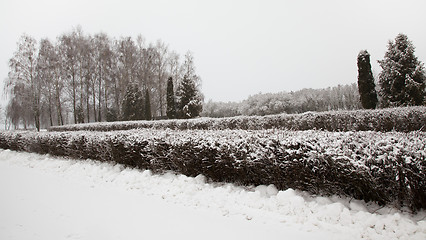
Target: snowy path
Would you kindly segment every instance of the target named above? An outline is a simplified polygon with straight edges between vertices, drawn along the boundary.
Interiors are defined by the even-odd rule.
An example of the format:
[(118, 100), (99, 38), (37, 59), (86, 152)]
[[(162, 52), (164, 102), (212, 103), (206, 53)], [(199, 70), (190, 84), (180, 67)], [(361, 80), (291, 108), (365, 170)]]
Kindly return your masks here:
[[(367, 239), (426, 239), (426, 230), (425, 211), (413, 217), (387, 208), (379, 210), (380, 214), (371, 214), (366, 210), (377, 206), (367, 206), (359, 202), (331, 198), (312, 198), (303, 193), (290, 190), (277, 192), (273, 186), (262, 186), (252, 191), (228, 184), (220, 186), (206, 183), (203, 177), (191, 178), (175, 174), (153, 175), (148, 171), (141, 171), (90, 161), (78, 161), (26, 153), (18, 153), (0, 149), (0, 239), (158, 239), (359, 239), (363, 237)], [(416, 219), (424, 219), (416, 223)]]

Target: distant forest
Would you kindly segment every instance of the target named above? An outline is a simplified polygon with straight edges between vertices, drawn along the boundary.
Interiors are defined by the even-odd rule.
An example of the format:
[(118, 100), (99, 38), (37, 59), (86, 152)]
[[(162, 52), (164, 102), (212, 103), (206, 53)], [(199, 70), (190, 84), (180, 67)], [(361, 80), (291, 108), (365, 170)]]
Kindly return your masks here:
[(355, 83), (350, 85), (342, 85), (321, 89), (303, 89), (298, 91), (292, 92), (266, 93), (260, 93), (249, 97), (245, 100), (240, 102), (217, 102), (209, 101), (205, 103), (201, 115), (205, 117), (212, 117), (216, 118), (237, 116), (242, 115), (256, 115), (260, 116), (272, 114), (289, 113), (287, 114), (300, 113), (311, 111), (346, 110), (352, 110), (361, 108), (360, 97), (358, 91), (358, 87)]

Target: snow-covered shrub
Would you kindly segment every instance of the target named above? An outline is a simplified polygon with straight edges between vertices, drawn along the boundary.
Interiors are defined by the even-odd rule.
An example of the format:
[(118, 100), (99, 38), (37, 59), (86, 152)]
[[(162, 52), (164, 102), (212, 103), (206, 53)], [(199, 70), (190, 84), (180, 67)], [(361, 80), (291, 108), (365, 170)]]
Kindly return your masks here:
[(392, 204), (399, 207), (407, 206), (414, 210), (426, 207), (426, 133), (421, 131), (406, 133), (352, 132), (265, 130), (173, 130), (138, 129), (134, 130), (106, 132), (0, 132), (0, 148), (27, 151), (83, 159), (92, 159), (120, 163), (130, 166), (160, 172), (170, 170), (190, 176), (196, 176), (201, 174), (214, 181), (223, 182), (232, 182), (245, 185), (265, 185), (274, 184), (279, 189), (294, 188), (320, 195), (340, 194), (383, 204)]
[(203, 118), (184, 120), (137, 121), (121, 122), (111, 122), (80, 124), (50, 127), (49, 131), (78, 131), (82, 130), (95, 131), (107, 131), (124, 130), (145, 128), (156, 129), (169, 129), (184, 130), (188, 129), (199, 130), (217, 130), (234, 129), (251, 130), (274, 129), (301, 130), (353, 131), (378, 131), (382, 132), (395, 131), (403, 132), (416, 131), (426, 131), (426, 106), (420, 106), (418, 107), (406, 107), (371, 110), (339, 111), (319, 112), (311, 112), (300, 114), (286, 114), (263, 116), (245, 116), (215, 119), (211, 118)]

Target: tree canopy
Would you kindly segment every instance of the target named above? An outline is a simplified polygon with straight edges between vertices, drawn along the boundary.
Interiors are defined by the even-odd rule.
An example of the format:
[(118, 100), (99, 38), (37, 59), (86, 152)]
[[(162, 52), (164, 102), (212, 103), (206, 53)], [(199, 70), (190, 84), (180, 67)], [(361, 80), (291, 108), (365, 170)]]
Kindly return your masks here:
[[(45, 38), (38, 42), (30, 36), (24, 35), (19, 39), (16, 50), (9, 62), (9, 75), (6, 81), (5, 89), (9, 97), (9, 104), (7, 108), (7, 117), (15, 127), (22, 126), (26, 127), (33, 126), (37, 128), (63, 124), (134, 119), (166, 118), (167, 106), (167, 80), (169, 76), (173, 78), (180, 92), (175, 94), (177, 111), (183, 113), (185, 117), (198, 117), (202, 107), (202, 95), (199, 88), (201, 80), (195, 71), (193, 55), (187, 53), (182, 63), (179, 54), (172, 50), (163, 42), (159, 40), (154, 43), (149, 43), (140, 35), (135, 39), (130, 37), (112, 38), (103, 32), (93, 35), (84, 33), (79, 26), (70, 32), (58, 35), (56, 43)], [(141, 99), (131, 99), (141, 96), (143, 100), (138, 107), (134, 104)], [(141, 118), (135, 107), (143, 109)], [(192, 89), (187, 87), (193, 83)], [(179, 99), (183, 100), (178, 104)], [(132, 113), (128, 111), (137, 111)]]
[(395, 39), (395, 41), (389, 41), (384, 59), (379, 61), (382, 71), (379, 76), (379, 82), (381, 90), (380, 95), (382, 99), (382, 105), (385, 107), (411, 105), (422, 105), (424, 101), (426, 76), (424, 66), (417, 58), (414, 54), (415, 49), (412, 43), (405, 34), (398, 34)]

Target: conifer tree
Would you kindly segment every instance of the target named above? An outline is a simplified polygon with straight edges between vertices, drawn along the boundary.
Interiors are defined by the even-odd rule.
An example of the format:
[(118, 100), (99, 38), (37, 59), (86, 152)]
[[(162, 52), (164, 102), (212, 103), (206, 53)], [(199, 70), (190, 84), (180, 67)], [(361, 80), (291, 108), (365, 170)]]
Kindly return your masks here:
[(379, 76), (379, 82), (381, 89), (380, 93), (383, 107), (407, 105), (422, 105), (424, 100), (426, 75), (423, 63), (420, 62), (414, 54), (415, 49), (412, 43), (405, 34), (400, 34), (395, 38), (395, 42), (389, 41), (388, 48), (383, 60), (378, 62), (383, 69)]
[(358, 87), (361, 103), (364, 109), (372, 109), (376, 108), (376, 105), (378, 101), (376, 92), (375, 87), (374, 78), (371, 69), (370, 58), (370, 54), (366, 50), (362, 50), (358, 55), (357, 61), (358, 71)]
[(144, 118), (144, 114), (145, 112), (143, 107), (144, 105), (144, 101), (141, 92), (136, 84), (132, 83), (127, 86), (122, 105), (123, 114), (122, 118), (126, 121), (131, 120), (141, 120)]
[(166, 113), (168, 118), (171, 119), (175, 118), (176, 116), (176, 109), (174, 92), (174, 88), (172, 76), (168, 78), (167, 87), (167, 109)]
[(182, 80), (181, 80), (176, 93), (178, 102), (177, 103), (177, 113), (179, 118), (183, 118), (185, 119), (199, 117), (202, 110), (202, 97), (201, 93), (198, 88), (199, 83), (200, 79), (195, 73), (195, 68), (193, 64), (193, 58), (191, 54), (187, 53), (185, 57), (185, 62), (183, 66), (184, 71), (184, 75)]

